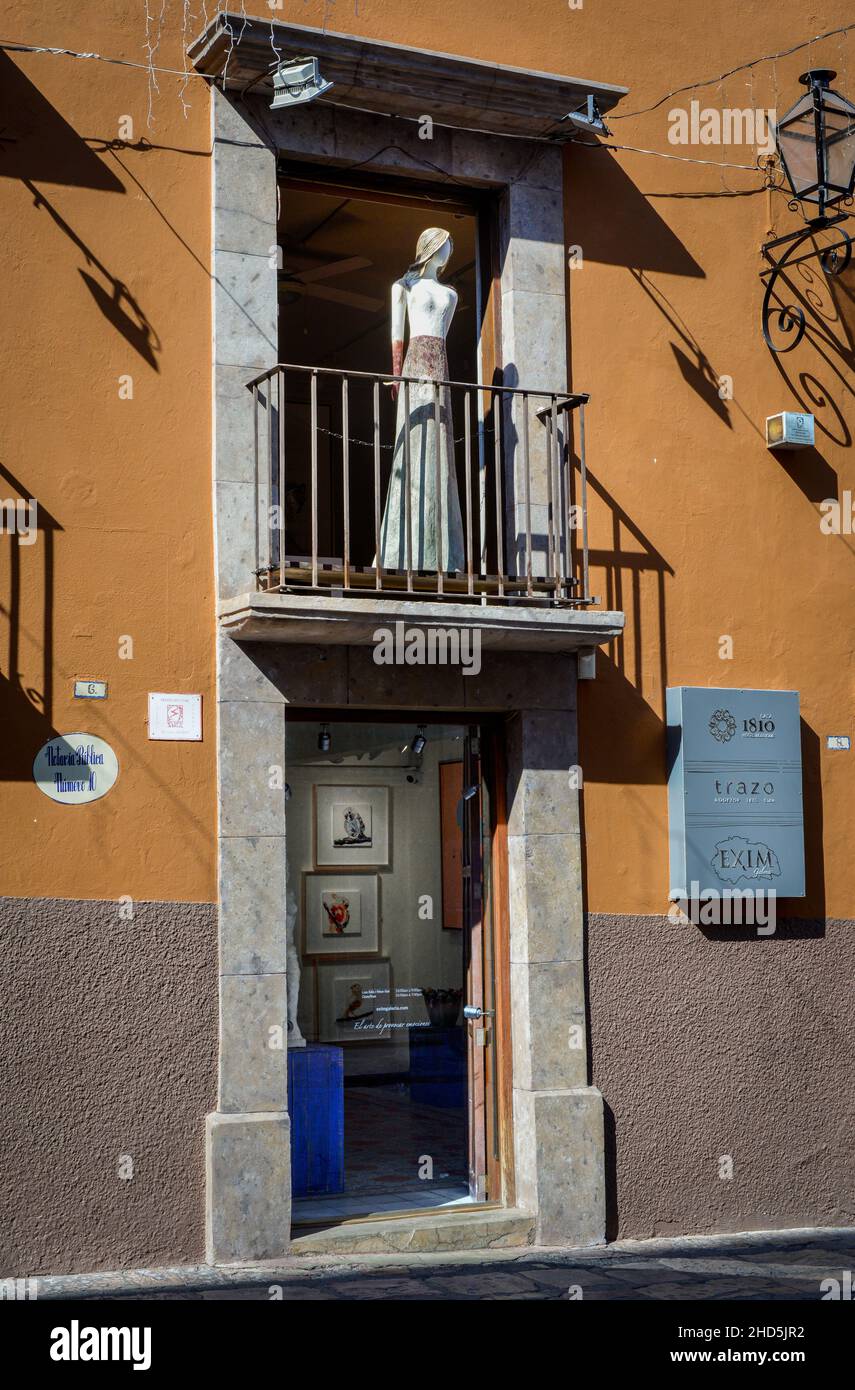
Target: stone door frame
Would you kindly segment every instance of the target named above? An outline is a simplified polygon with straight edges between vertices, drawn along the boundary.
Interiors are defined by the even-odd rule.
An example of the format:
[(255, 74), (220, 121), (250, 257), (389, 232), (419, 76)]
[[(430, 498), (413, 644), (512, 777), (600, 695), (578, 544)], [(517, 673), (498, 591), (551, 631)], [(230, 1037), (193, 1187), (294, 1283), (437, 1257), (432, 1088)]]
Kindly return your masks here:
[[(275, 1259), (287, 1253), (290, 1237), (290, 1153), (285, 1049), (271, 1045), (287, 1016), (285, 919), (287, 801), (285, 797), (285, 706), (346, 708), (354, 714), (377, 706), (406, 712), (434, 707), (452, 721), (490, 711), (511, 713), (508, 747), (508, 849), (515, 1184), (517, 1206), (532, 1214), (540, 1243), (587, 1245), (604, 1240), (603, 1097), (588, 1084), (579, 805), (569, 769), (576, 764), (576, 658), (570, 654), (485, 652), (481, 676), (469, 680), (457, 669), (377, 668), (368, 647), (303, 647), (287, 642), (240, 643), (220, 633), (217, 658), (220, 953), (219, 1089), (217, 1111), (206, 1118), (206, 1254), (212, 1264)], [(388, 121), (313, 104), (298, 112), (274, 113), (262, 102), (212, 92), (213, 204), (214, 511), (217, 588), (221, 601), (247, 591), (254, 566), (255, 526), (251, 398), (245, 382), (277, 361), (278, 312), (276, 267), (277, 163), (280, 156), (328, 165), (331, 177), (389, 144)], [(514, 384), (560, 391), (567, 385), (562, 159), (559, 149), (498, 137), (437, 129), (429, 158), (465, 184), (500, 192), (500, 357)], [(370, 166), (387, 175), (420, 176), (416, 135), (411, 154), (392, 149)]]

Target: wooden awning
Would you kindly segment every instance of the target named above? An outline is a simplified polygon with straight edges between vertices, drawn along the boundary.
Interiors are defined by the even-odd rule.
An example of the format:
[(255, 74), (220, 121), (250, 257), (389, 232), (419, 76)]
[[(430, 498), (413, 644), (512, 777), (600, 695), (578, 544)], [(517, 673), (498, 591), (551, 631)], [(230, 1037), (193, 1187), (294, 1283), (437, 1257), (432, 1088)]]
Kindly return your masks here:
[(436, 124), (478, 129), (500, 134), (535, 136), (570, 134), (571, 124), (556, 125), (564, 115), (581, 107), (591, 93), (604, 114), (627, 93), (628, 88), (575, 77), (530, 70), (303, 26), (245, 17), (233, 12), (220, 13), (187, 51), (191, 61), (198, 72), (224, 81), (228, 90), (272, 93), (272, 69), (276, 62), (311, 56), (318, 57), (322, 76), (336, 85), (322, 98), (325, 103), (359, 107), (387, 115), (430, 116)]

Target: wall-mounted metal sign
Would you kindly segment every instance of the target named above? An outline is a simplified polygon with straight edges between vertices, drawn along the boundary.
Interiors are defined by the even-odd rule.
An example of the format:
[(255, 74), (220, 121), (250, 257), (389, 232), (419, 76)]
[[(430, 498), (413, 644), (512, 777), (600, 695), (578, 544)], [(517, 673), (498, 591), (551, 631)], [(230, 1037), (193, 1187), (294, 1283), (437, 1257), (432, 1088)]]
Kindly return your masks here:
[(815, 446), (814, 415), (794, 412), (784, 412), (766, 418), (766, 437), (767, 449), (794, 449)]
[(804, 897), (805, 883), (799, 692), (791, 691), (679, 687), (666, 692), (669, 759), (669, 830), (671, 895), (676, 898), (693, 898), (706, 892), (768, 892), (787, 897)]
[(33, 764), (33, 776), (40, 790), (59, 804), (80, 805), (97, 800), (110, 791), (117, 779), (119, 770), (117, 757), (112, 747), (99, 737), (88, 733), (71, 733), (53, 738), (38, 751)]

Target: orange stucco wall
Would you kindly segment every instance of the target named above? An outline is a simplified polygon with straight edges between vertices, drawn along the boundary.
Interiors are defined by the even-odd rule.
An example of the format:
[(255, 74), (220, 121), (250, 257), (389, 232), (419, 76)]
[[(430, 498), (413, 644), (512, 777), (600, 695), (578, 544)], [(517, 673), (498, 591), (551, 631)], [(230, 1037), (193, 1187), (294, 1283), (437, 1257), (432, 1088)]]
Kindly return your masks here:
[[(39, 500), (39, 542), (27, 547), (0, 536), (0, 666), (4, 709), (2, 889), (8, 895), (205, 901), (215, 898), (215, 830), (210, 422), (209, 137), (208, 96), (200, 83), (184, 121), (174, 79), (162, 77), (154, 127), (147, 128), (147, 74), (98, 62), (16, 54), (2, 56), (4, 100), (2, 126), (16, 141), (4, 147), (0, 206), (3, 303), (0, 368), (3, 402), (0, 496), (20, 494)], [(52, 7), (3, 4), (3, 37), (141, 60), (143, 7), (135, 3), (80, 7), (64, 1)], [(108, 796), (86, 807), (57, 806), (34, 786), (32, 755), (50, 736), (79, 730), (104, 737), (119, 755), (120, 779)], [(202, 692), (205, 724), (203, 744), (148, 742), (146, 721), (149, 690)], [(110, 697), (103, 703), (73, 700), (75, 677), (106, 678)], [(128, 116), (134, 121), (129, 145), (110, 150)], [(13, 546), (21, 563), (17, 589), (9, 583)], [(120, 377), (131, 376), (133, 399), (120, 399)], [(133, 639), (131, 660), (119, 656), (124, 636)], [(162, 51), (175, 61), (179, 51), (173, 36)]]
[[(573, 149), (567, 156), (566, 204), (568, 243), (582, 247), (583, 267), (568, 273), (574, 384), (591, 391), (589, 464), (594, 483), (589, 512), (594, 592), (627, 613), (626, 637), (599, 661), (597, 682), (580, 686), (580, 760), (583, 768), (589, 907), (606, 913), (667, 911), (667, 807), (664, 777), (664, 691), (669, 684), (795, 689), (801, 691), (808, 897), (783, 907), (797, 915), (855, 917), (849, 848), (855, 839), (854, 754), (826, 752), (826, 734), (855, 733), (852, 724), (855, 569), (853, 537), (820, 532), (820, 501), (855, 489), (851, 443), (853, 270), (831, 288), (814, 265), (805, 267), (803, 288), (815, 293), (823, 331), (840, 346), (804, 342), (791, 353), (773, 358), (761, 338), (761, 245), (767, 238), (769, 211), (761, 176), (753, 170), (707, 167), (646, 156)], [(650, 106), (668, 92), (852, 20), (850, 6), (834, 2), (805, 11), (795, 4), (726, 3), (703, 25), (677, 4), (638, 7), (616, 0), (604, 26), (586, 4), (588, 39), (575, 64), (633, 88), (621, 107), (630, 113)], [(668, 142), (669, 111), (698, 98), (702, 108), (788, 108), (802, 92), (797, 76), (811, 65), (838, 68), (840, 89), (855, 72), (855, 32), (672, 99), (646, 115), (613, 121), (614, 143), (739, 164), (754, 165), (755, 151), (746, 146), (676, 146)], [(764, 419), (784, 409), (816, 415), (816, 450), (773, 455), (765, 448)], [(801, 224), (782, 193), (771, 194), (772, 234), (783, 235)], [(732, 400), (718, 396), (722, 376), (732, 378)]]
[[(180, 101), (181, 79), (161, 75), (147, 125), (150, 84), (145, 71), (44, 55), (2, 56), (4, 98), (0, 230), (4, 299), (0, 365), (4, 404), (0, 496), (36, 496), (45, 530), (11, 573), (11, 539), (0, 536), (0, 668), (5, 717), (2, 892), (13, 895), (211, 900), (215, 895), (210, 340), (210, 139), (207, 91), (194, 79)], [(824, 734), (851, 731), (853, 538), (819, 533), (819, 501), (855, 485), (847, 424), (853, 379), (850, 357), (805, 343), (790, 357), (773, 360), (760, 338), (760, 257), (769, 217), (758, 173), (574, 148), (566, 158), (567, 241), (582, 248), (582, 268), (567, 272), (573, 385), (593, 392), (588, 425), (595, 591), (627, 613), (627, 633), (580, 695), (588, 906), (603, 912), (662, 912), (668, 887), (663, 730), (666, 684), (750, 685), (800, 688), (804, 720), (811, 897), (797, 910), (855, 917), (846, 852), (855, 831), (851, 755), (825, 753)], [(279, 17), (390, 40), (628, 85), (627, 113), (648, 106), (668, 92), (852, 19), (849, 6), (723, 0), (710, 23), (678, 1), (586, 0), (578, 10), (560, 0), (469, 0), (455, 8), (435, 0), (287, 4)], [(846, 36), (669, 101), (648, 115), (614, 121), (614, 143), (753, 165), (751, 148), (670, 146), (667, 112), (695, 97), (708, 106), (789, 106), (799, 73), (812, 63), (840, 68), (842, 89), (855, 90), (855, 36)], [(145, 7), (137, 0), (85, 7), (62, 0), (46, 8), (4, 0), (2, 28), (8, 37), (144, 61)], [(53, 734), (81, 730), (107, 737), (120, 756), (121, 780), (104, 800), (81, 809), (56, 806), (38, 792), (29, 775), (33, 750)], [(206, 736), (202, 745), (147, 741), (147, 690), (202, 691)], [(766, 451), (761, 433), (766, 415), (815, 403), (818, 449), (782, 461)], [(829, 328), (847, 343), (853, 316), (850, 278), (834, 291), (819, 287)], [(156, 62), (182, 66), (181, 4), (168, 4)], [(107, 678), (111, 697), (101, 705), (71, 699), (77, 676)], [(780, 193), (771, 204), (778, 234), (797, 224)], [(133, 377), (133, 400), (120, 400), (120, 377)], [(733, 400), (717, 396), (722, 374), (733, 380)], [(720, 638), (733, 637), (733, 660), (720, 660)], [(264, 0), (247, 0), (247, 13), (269, 16)], [(201, 4), (192, 4), (191, 38), (201, 29)], [(133, 637), (133, 660), (118, 657), (124, 636)]]

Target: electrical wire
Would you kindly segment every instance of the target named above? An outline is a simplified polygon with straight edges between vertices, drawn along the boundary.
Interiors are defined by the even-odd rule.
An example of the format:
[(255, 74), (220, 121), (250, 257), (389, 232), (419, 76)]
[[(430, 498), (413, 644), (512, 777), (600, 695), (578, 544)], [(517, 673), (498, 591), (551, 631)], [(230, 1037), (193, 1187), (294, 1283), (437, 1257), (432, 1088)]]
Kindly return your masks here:
[[(737, 73), (749, 70), (765, 62), (773, 62), (828, 38), (843, 35), (855, 29), (855, 22), (826, 31), (779, 51), (759, 56), (736, 66), (715, 77), (684, 85), (671, 90), (649, 106), (628, 112), (610, 112), (610, 120), (623, 120), (650, 113), (675, 96), (721, 83)], [(25, 44), (12, 41), (0, 40), (0, 50), (97, 60), (107, 63), (183, 77), (190, 75), (212, 83), (215, 79), (207, 74), (163, 67), (124, 59), (106, 57), (96, 52), (86, 52), (51, 46)], [(496, 132), (435, 122), (447, 128), (475, 133), (495, 134)], [(244, 8), (236, 18), (242, 20), (241, 38), (249, 20)], [(278, 59), (281, 55), (273, 42), (273, 20), (271, 16), (271, 48)], [(534, 137), (504, 133), (507, 138), (530, 139)], [(360, 107), (351, 107), (356, 110), (365, 111), (369, 109)], [(373, 112), (378, 115), (389, 115), (383, 112)]]
[(582, 148), (614, 151), (618, 150), (632, 152), (677, 161), (710, 166), (720, 168), (731, 168), (759, 172), (757, 164), (743, 164), (702, 159), (694, 157), (678, 156), (670, 153), (625, 145), (606, 145), (590, 143), (571, 139), (564, 143), (580, 145)]
[[(561, 140), (545, 135), (524, 135), (501, 132), (502, 138), (514, 138), (534, 144), (542, 144), (554, 148), (572, 144), (588, 149), (607, 150), (618, 150), (654, 156), (677, 161), (719, 167), (757, 171), (756, 164), (742, 164), (702, 159), (625, 145), (616, 145), (587, 142), (572, 136), (567, 136)], [(373, 109), (318, 97), (318, 103), (391, 119), (421, 124), (422, 118), (406, 116), (399, 113), (383, 112)], [(433, 120), (432, 124), (444, 129), (495, 136), (497, 132), (479, 128), (460, 126)], [(613, 114), (609, 112), (609, 119), (614, 119)]]
[(178, 76), (184, 78), (191, 76), (211, 83), (214, 79), (205, 74), (193, 71), (166, 68), (124, 59), (106, 57), (96, 52), (84, 52), (59, 47), (28, 45), (10, 41), (0, 40), (0, 50), (4, 51), (72, 57), (72, 58), (96, 60), (109, 64), (124, 66), (148, 72), (154, 72)]
[[(672, 97), (722, 82), (739, 72), (749, 70), (764, 62), (773, 62), (822, 40), (855, 30), (855, 22), (830, 30), (775, 53), (763, 55), (739, 65), (716, 77), (675, 88), (647, 107), (631, 112), (608, 112), (611, 121), (636, 117), (657, 109)], [(501, 132), (502, 138), (521, 140), (533, 144), (556, 146), (575, 144), (584, 148), (627, 152), (692, 164), (755, 171), (757, 166), (724, 161), (708, 160), (626, 145), (608, 145), (583, 141), (570, 136), (558, 140), (558, 130), (549, 135), (549, 125), (541, 135), (528, 135), (515, 132)], [(194, 76), (212, 85), (217, 79), (213, 76), (192, 71), (174, 69), (86, 52), (50, 46), (29, 45), (0, 39), (0, 50), (95, 60), (154, 73), (178, 76), (185, 80)], [(382, 111), (354, 104), (318, 98), (318, 103), (413, 124), (421, 124), (424, 118)], [(467, 127), (431, 119), (434, 126), (459, 132), (494, 136), (497, 132), (478, 127)], [(424, 159), (424, 164), (451, 178), (450, 173)], [(245, 10), (237, 17), (244, 20), (241, 37), (247, 22)], [(551, 120), (551, 127), (560, 126), (558, 118)], [(369, 164), (375, 155), (359, 164)], [(233, 47), (239, 46), (239, 35)], [(271, 46), (273, 24), (271, 19)]]
[(665, 94), (650, 106), (629, 112), (611, 113), (609, 119), (614, 120), (628, 119), (649, 113), (655, 110), (673, 97), (720, 83), (740, 72), (749, 70), (764, 62), (773, 62), (828, 38), (847, 33), (855, 29), (855, 22), (822, 33), (775, 53), (763, 55), (738, 65), (715, 77), (679, 87)]
[[(466, 127), (437, 120), (430, 116), (431, 125), (460, 132), (482, 134), (492, 136), (500, 133), (502, 138), (506, 138), (554, 145), (556, 141), (545, 134), (535, 136), (512, 132), (498, 132), (476, 127)], [(382, 111), (326, 98), (316, 98), (318, 104), (324, 104), (375, 116), (418, 124), (422, 124), (426, 117), (410, 116), (399, 113)], [(552, 124), (559, 124), (556, 119)]]
[[(522, 140), (529, 143), (547, 145), (553, 148), (574, 144), (588, 149), (609, 150), (619, 150), (655, 156), (676, 161), (726, 168), (733, 168), (756, 171), (757, 165), (741, 164), (674, 155), (669, 153), (621, 144), (617, 145), (592, 143), (568, 135), (560, 140), (545, 134), (529, 135), (501, 132), (501, 137)], [(322, 98), (317, 98), (318, 103), (390, 119), (420, 124), (423, 118), (406, 116), (399, 113), (386, 112)], [(431, 119), (434, 126), (444, 129), (495, 136), (497, 132), (475, 127), (464, 127)], [(609, 113), (609, 120), (614, 119), (613, 113)]]

